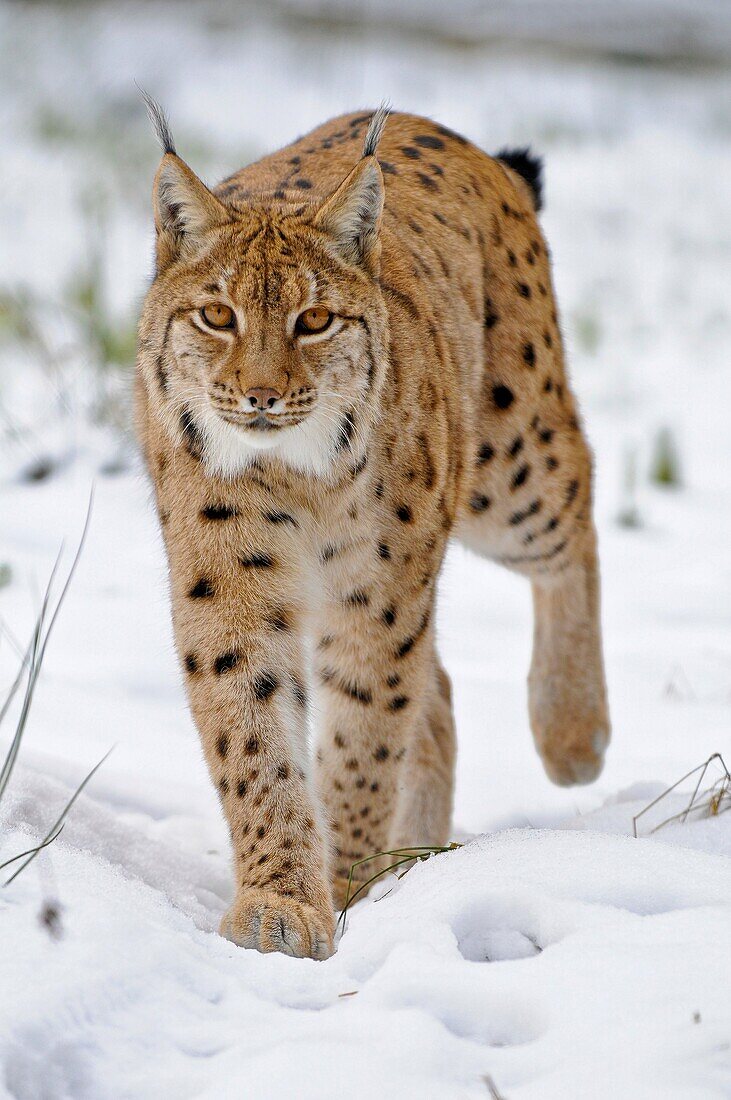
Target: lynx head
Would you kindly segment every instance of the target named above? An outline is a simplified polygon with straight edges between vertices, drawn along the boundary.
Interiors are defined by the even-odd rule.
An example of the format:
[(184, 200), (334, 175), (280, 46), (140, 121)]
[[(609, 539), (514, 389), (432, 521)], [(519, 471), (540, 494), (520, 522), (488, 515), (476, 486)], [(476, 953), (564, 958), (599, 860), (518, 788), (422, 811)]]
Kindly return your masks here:
[(214, 195), (176, 154), (163, 114), (150, 101), (149, 106), (165, 153), (155, 178), (156, 276), (143, 308), (140, 343), (142, 370), (170, 432), (193, 441), (210, 472), (232, 477), (263, 452), (298, 469), (325, 475), (357, 423), (366, 423), (376, 404), (385, 363), (386, 313), (378, 283), (383, 184), (375, 150), (388, 113), (384, 108), (373, 115), (361, 159), (334, 192), (322, 202), (308, 205), (262, 200), (235, 205)]

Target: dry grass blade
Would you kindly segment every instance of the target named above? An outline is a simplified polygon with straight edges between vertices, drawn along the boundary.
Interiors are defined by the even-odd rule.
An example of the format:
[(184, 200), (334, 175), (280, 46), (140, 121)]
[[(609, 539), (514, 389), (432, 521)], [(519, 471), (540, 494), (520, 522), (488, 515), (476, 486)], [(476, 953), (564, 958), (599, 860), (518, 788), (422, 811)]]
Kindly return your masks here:
[[(360, 895), (370, 886), (382, 876), (394, 871), (405, 864), (410, 864), (416, 861), (423, 861), (433, 855), (446, 853), (462, 847), (459, 843), (453, 842), (446, 846), (426, 846), (408, 847), (375, 853), (351, 863), (345, 902), (337, 923), (336, 930), (340, 927), (341, 923), (344, 931), (347, 913)], [(356, 868), (377, 859), (389, 856), (396, 857), (396, 861), (378, 871), (366, 880), (353, 892), (354, 873)]]
[(42, 842), (36, 849), (32, 850), (25, 861), (6, 881), (3, 885), (8, 887), (18, 876), (36, 857), (41, 850), (56, 839), (60, 832), (66, 817), (75, 802), (91, 779), (114, 749), (109, 749), (105, 754), (90, 771), (78, 786)]
[[(25, 676), (27, 676), (23, 698), (14, 734), (0, 773), (0, 801), (7, 789), (17, 758), (33, 700), (35, 690), (50, 636), (74, 575), (84, 547), (89, 527), (93, 502), (93, 489), (89, 499), (83, 531), (75, 554), (58, 599), (48, 621), (52, 589), (63, 551), (63, 545), (56, 559), (47, 584), (31, 640), (14, 681), (0, 710), (0, 725), (6, 716)], [(109, 754), (108, 752), (84, 779), (67, 803), (59, 817), (39, 845), (18, 854), (0, 864), (0, 870), (20, 860), (25, 860), (3, 885), (8, 885), (35, 859), (39, 852), (54, 842), (62, 830), (65, 818), (78, 796)]]
[(43, 630), (48, 609), (52, 586), (59, 563), (62, 550), (59, 552), (45, 591), (42, 603), (30, 643), (15, 680), (10, 690), (0, 713), (0, 722), (4, 719), (26, 671), (27, 678), (23, 701), (13, 737), (0, 774), (0, 801), (9, 782), (19, 750), (33, 698), (34, 690), (42, 662)]
[(36, 854), (46, 847), (53, 843), (63, 829), (63, 825), (61, 825), (56, 832), (51, 835), (44, 841), (40, 844), (32, 848), (19, 853), (0, 864), (0, 871), (23, 857)]
[(7, 714), (26, 672), (27, 678), (23, 700), (14, 735), (0, 774), (0, 801), (3, 796), (9, 782), (17, 757), (32, 703), (36, 685), (50, 636), (76, 570), (86, 539), (90, 523), (93, 501), (93, 489), (89, 499), (83, 531), (69, 571), (45, 632), (44, 628), (49, 609), (52, 589), (63, 551), (62, 545), (48, 581), (30, 644), (17, 675), (0, 710), (0, 725)]
[(498, 1089), (494, 1082), (493, 1078), (488, 1074), (483, 1077), (483, 1080), (488, 1090), (491, 1100), (508, 1100)]
[[(691, 815), (704, 817), (717, 816), (731, 809), (731, 775), (721, 754), (716, 751), (708, 759), (691, 770), (662, 792), (633, 817), (633, 835), (638, 838), (638, 822), (684, 783), (698, 775), (691, 796), (685, 808), (677, 813), (670, 815), (650, 829), (647, 835), (651, 835), (668, 824), (675, 822), (685, 823)], [(709, 770), (716, 763), (722, 770), (722, 775), (709, 786), (701, 790)]]

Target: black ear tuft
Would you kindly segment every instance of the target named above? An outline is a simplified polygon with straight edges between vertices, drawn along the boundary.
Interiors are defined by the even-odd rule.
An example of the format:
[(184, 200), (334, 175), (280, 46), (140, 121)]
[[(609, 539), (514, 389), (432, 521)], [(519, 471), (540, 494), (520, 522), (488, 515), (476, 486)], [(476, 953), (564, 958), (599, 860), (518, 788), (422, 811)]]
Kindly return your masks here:
[(150, 95), (141, 88), (139, 88), (146, 105), (147, 111), (164, 154), (170, 154), (177, 155), (175, 146), (168, 121), (162, 108)]
[(541, 211), (543, 204), (543, 163), (542, 158), (531, 153), (530, 146), (514, 149), (504, 149), (496, 154), (496, 158), (520, 175), (529, 186), (533, 194), (534, 204), (536, 211)]
[(391, 112), (391, 107), (385, 100), (371, 117), (364, 142), (363, 153), (364, 157), (376, 155), (377, 149), (386, 123)]

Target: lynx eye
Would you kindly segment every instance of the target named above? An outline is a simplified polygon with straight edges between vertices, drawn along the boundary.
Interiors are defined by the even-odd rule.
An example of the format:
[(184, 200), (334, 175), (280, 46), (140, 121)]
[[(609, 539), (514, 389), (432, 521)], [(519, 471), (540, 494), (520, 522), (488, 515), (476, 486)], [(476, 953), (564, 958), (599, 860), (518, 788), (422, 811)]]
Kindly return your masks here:
[(220, 303), (215, 303), (204, 307), (200, 311), (203, 320), (212, 328), (219, 329), (233, 328), (234, 324), (234, 317), (233, 310), (227, 305)]
[(333, 314), (323, 306), (315, 306), (307, 309), (297, 318), (295, 329), (295, 333), (299, 335), (313, 334), (322, 332), (328, 328), (333, 319)]

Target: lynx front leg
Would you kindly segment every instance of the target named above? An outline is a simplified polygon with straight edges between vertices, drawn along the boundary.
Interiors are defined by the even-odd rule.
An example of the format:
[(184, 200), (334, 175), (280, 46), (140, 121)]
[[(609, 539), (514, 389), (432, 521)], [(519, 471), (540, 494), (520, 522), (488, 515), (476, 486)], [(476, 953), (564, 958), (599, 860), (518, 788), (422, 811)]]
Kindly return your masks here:
[(534, 576), (532, 582), (535, 620), (533, 654), (529, 678), (529, 705), (532, 730), (546, 771), (554, 782), (561, 785), (592, 782), (601, 771), (604, 753), (609, 740), (609, 725), (599, 619), (599, 584), (595, 534), (590, 528), (559, 573)]
[(226, 485), (191, 477), (186, 494), (166, 500), (166, 538), (171, 566), (175, 633), (194, 715), (214, 782), (218, 787), (231, 834), (236, 872), (236, 897), (222, 923), (222, 933), (240, 945), (298, 956), (325, 957), (333, 951), (334, 918), (325, 868), (324, 837), (306, 775), (306, 702), (301, 644), (302, 586), (286, 563), (301, 559), (294, 544), (300, 535), (298, 518), (274, 506), (263, 490), (255, 489), (243, 499), (238, 487), (235, 503), (226, 498)]
[[(385, 586), (357, 592), (358, 600), (345, 598), (327, 610), (328, 631), (321, 636), (317, 657), (318, 674), (321, 682), (320, 705), (323, 720), (318, 755), (320, 785), (332, 832), (333, 856), (333, 891), (337, 905), (343, 904), (351, 865), (360, 859), (401, 845), (434, 843), (434, 830), (446, 833), (451, 805), (452, 732), (450, 715), (443, 715), (444, 699), (436, 697), (436, 673), (431, 622), (432, 598), (424, 589), (412, 600), (397, 596)], [(359, 866), (354, 873), (356, 885), (389, 863), (388, 859)], [(426, 804), (435, 781), (439, 789), (428, 813)]]

